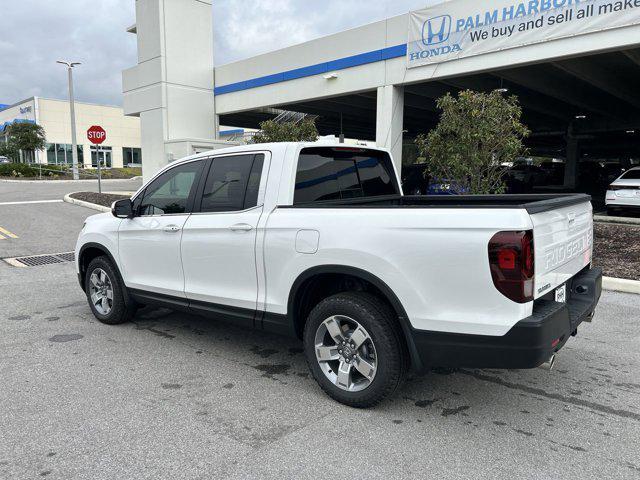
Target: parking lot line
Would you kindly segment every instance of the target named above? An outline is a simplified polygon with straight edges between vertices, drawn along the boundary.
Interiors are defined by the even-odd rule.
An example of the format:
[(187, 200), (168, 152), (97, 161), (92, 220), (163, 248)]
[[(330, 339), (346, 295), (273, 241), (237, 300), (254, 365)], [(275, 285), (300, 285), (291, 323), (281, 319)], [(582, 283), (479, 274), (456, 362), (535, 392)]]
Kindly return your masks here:
[(22, 205), (33, 204), (57, 203), (61, 203), (64, 201), (59, 199), (55, 199), (53, 200), (45, 200), (23, 201), (1, 202), (0, 201), (0, 206)]
[(19, 237), (13, 233), (7, 230), (2, 227), (0, 227), (0, 240), (3, 240), (7, 238), (18, 239)]

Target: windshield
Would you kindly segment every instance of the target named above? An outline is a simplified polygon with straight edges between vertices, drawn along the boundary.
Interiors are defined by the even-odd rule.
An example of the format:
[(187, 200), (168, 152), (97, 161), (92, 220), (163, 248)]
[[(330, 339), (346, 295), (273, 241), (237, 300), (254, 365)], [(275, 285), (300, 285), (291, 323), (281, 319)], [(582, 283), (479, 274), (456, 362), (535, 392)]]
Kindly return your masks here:
[(640, 169), (634, 169), (625, 173), (621, 178), (621, 179), (630, 180), (640, 180)]

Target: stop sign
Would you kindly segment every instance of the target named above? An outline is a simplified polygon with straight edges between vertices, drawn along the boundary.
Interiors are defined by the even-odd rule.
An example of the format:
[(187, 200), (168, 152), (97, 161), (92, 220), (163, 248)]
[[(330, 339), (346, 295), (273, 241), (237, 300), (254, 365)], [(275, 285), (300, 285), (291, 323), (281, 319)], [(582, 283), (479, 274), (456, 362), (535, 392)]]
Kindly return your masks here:
[(90, 127), (87, 131), (87, 137), (90, 142), (97, 145), (102, 144), (106, 139), (106, 131), (100, 126), (95, 125)]

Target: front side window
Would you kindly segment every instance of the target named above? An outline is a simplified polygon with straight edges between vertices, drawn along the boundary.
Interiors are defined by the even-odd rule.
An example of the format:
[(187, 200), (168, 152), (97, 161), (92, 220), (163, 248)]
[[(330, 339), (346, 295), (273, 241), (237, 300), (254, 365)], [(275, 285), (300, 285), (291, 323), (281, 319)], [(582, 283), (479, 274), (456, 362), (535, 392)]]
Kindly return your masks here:
[(189, 200), (195, 189), (204, 161), (199, 160), (174, 167), (161, 175), (146, 187), (140, 207), (140, 215), (153, 215), (176, 214), (187, 213)]
[(313, 147), (302, 150), (298, 162), (295, 189), (294, 204), (333, 200), (391, 195), (399, 194), (399, 190), (389, 155), (384, 152), (360, 148), (342, 147)]
[(204, 187), (200, 212), (228, 212), (245, 210), (257, 206), (258, 194), (264, 159), (264, 154), (251, 154), (214, 158)]

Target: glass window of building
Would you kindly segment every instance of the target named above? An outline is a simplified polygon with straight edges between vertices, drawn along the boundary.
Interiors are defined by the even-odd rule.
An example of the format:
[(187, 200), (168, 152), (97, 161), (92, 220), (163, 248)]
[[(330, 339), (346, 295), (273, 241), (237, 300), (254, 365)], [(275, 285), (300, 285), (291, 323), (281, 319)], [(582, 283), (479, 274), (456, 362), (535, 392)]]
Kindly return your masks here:
[[(73, 163), (72, 154), (72, 144), (66, 144), (46, 143), (47, 163), (56, 165), (65, 164), (71, 165)], [(83, 162), (83, 145), (77, 145), (78, 158), (78, 162), (81, 166)]]
[(99, 148), (95, 146), (91, 146), (91, 160), (93, 168), (97, 168), (98, 157), (100, 158), (101, 164), (101, 168), (112, 168), (112, 147), (108, 146), (99, 146)]
[(142, 163), (141, 152), (141, 148), (129, 147), (123, 147), (123, 166), (127, 167), (128, 166), (140, 166)]

